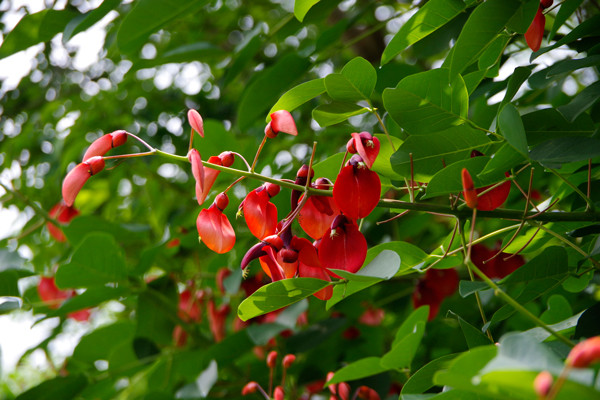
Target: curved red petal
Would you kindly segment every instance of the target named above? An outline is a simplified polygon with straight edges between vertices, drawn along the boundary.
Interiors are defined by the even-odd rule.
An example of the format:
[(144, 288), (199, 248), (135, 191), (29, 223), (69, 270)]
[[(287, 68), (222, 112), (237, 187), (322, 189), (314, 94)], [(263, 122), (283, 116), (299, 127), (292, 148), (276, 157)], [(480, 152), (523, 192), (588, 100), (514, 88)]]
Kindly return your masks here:
[(235, 243), (235, 233), (226, 216), (213, 204), (207, 209), (203, 209), (200, 213), (197, 220), (197, 228), (201, 241), (210, 249), (220, 254), (226, 253), (232, 249)]
[[(49, 215), (57, 220), (61, 224), (67, 224), (74, 218), (79, 215), (79, 211), (71, 206), (67, 206), (62, 200), (49, 211)], [(66, 241), (66, 237), (60, 228), (49, 221), (46, 225), (49, 232), (52, 237), (56, 240), (60, 242)]]
[(188, 154), (188, 160), (190, 161), (192, 169), (192, 173), (195, 179), (196, 183), (196, 192), (199, 204), (202, 205), (204, 201), (204, 198), (201, 202), (197, 194), (203, 195), (206, 191), (204, 190), (205, 184), (205, 172), (204, 167), (202, 163), (200, 154), (197, 149), (191, 149)]
[(352, 219), (356, 219), (363, 218), (369, 215), (379, 202), (381, 190), (381, 183), (378, 175), (365, 167), (358, 166), (346, 165), (339, 174), (334, 184), (333, 191), (333, 197), (335, 202), (341, 211), (347, 216)]
[[(209, 166), (204, 169), (204, 186), (196, 185), (196, 195), (198, 203), (201, 205), (203, 204), (210, 191), (220, 172), (220, 171), (212, 169)], [(211, 156), (207, 162), (213, 164), (218, 165), (222, 165), (221, 159), (217, 156)]]
[(80, 163), (68, 173), (63, 182), (62, 187), (62, 196), (64, 201), (67, 206), (72, 206), (79, 192), (85, 183), (91, 176), (90, 167), (87, 163)]
[(335, 218), (340, 212), (332, 197), (320, 196), (310, 196), (300, 211), (298, 218), (298, 222), (307, 235), (316, 240), (320, 239), (326, 232)]
[(259, 191), (255, 189), (247, 195), (242, 204), (243, 204), (244, 218), (252, 234), (260, 240), (275, 233), (277, 225), (277, 211), (276, 206), (269, 201), (270, 198), (268, 192), (264, 189)]
[(346, 270), (353, 273), (358, 271), (362, 266), (366, 257), (367, 249), (367, 244), (366, 240), (354, 222), (349, 222), (344, 225), (334, 229), (334, 231), (328, 230), (321, 240), (319, 247), (319, 259), (325, 268)]
[(461, 172), (461, 177), (463, 189), (463, 194), (466, 203), (469, 208), (476, 208), (478, 204), (478, 200), (477, 193), (474, 188), (474, 183), (471, 176), (469, 172), (466, 168), (463, 168)]
[(202, 137), (204, 137), (203, 120), (199, 112), (193, 109), (189, 109), (187, 114), (188, 120), (189, 123), (193, 130), (197, 132)]
[(354, 140), (354, 145), (357, 152), (362, 158), (365, 163), (370, 170), (378, 155), (380, 150), (380, 142), (378, 138), (366, 132), (362, 132), (363, 136), (366, 136), (363, 143), (363, 137), (358, 133), (353, 133), (351, 134)]
[(270, 123), (271, 129), (275, 134), (281, 132), (295, 136), (297, 135), (297, 130), (295, 122), (290, 112), (285, 110), (280, 110), (275, 112), (270, 115), (272, 120)]
[(113, 138), (110, 134), (106, 134), (101, 137), (95, 140), (88, 148), (85, 153), (83, 157), (83, 162), (87, 161), (90, 158), (96, 156), (103, 156), (107, 152), (113, 147)]
[[(274, 249), (271, 246), (267, 245), (262, 249), (268, 254), (259, 259), (263, 268), (269, 277), (271, 277), (272, 281), (276, 281), (281, 280), (286, 278), (284, 271), (280, 264), (278, 263), (276, 254)], [(265, 264), (267, 268), (265, 270)]]
[(545, 16), (542, 7), (539, 7), (537, 13), (528, 29), (524, 35), (527, 43), (531, 50), (538, 51), (540, 48), (544, 33), (545, 25)]
[(58, 308), (63, 301), (71, 297), (69, 291), (62, 291), (56, 286), (54, 277), (41, 277), (40, 281), (37, 287), (38, 294), (41, 300), (50, 308), (54, 309)]
[[(502, 206), (508, 197), (511, 187), (511, 181), (506, 181), (499, 186), (482, 195), (478, 196), (478, 199), (476, 208), (481, 211), (490, 211), (494, 210), (499, 207)], [(485, 186), (487, 187), (476, 189), (476, 193), (481, 193), (491, 186)]]

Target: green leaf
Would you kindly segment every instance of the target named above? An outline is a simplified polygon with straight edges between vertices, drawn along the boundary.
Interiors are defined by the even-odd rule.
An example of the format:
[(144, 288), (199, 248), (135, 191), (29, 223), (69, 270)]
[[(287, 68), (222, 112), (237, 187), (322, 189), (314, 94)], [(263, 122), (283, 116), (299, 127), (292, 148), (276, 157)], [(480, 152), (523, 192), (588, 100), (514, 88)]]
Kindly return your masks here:
[(66, 43), (75, 35), (86, 30), (102, 19), (108, 12), (118, 7), (121, 2), (120, 0), (105, 0), (96, 8), (78, 16), (70, 20), (64, 28), (62, 40), (63, 43)]
[(104, 233), (113, 236), (116, 241), (123, 244), (129, 244), (134, 242), (138, 242), (147, 238), (148, 231), (149, 227), (143, 225), (121, 224), (113, 223), (96, 216), (80, 216), (71, 221), (69, 225), (63, 227), (63, 231), (72, 245), (76, 246), (90, 233)]
[[(564, 320), (554, 324), (548, 326), (555, 331), (563, 334), (568, 337), (574, 332), (580, 318), (584, 312), (581, 312)], [(530, 337), (539, 342), (545, 341), (547, 339), (553, 337), (550, 333), (541, 327), (536, 327), (521, 333)]]
[(395, 251), (387, 250), (383, 250), (368, 264), (355, 273), (351, 273), (343, 270), (332, 269), (333, 272), (350, 281), (367, 282), (374, 282), (384, 280), (388, 280), (395, 276), (400, 267), (401, 261), (400, 256)]
[[(396, 173), (395, 173), (390, 163), (390, 159), (396, 149), (400, 147), (403, 141), (394, 136), (390, 136), (390, 139), (384, 134), (376, 134), (375, 136), (380, 140), (380, 149), (379, 154), (374, 163), (371, 169), (380, 175), (395, 180), (399, 180), (403, 178)], [(393, 144), (394, 148), (390, 143), (390, 140)]]
[(506, 104), (510, 103), (518, 91), (521, 86), (527, 79), (531, 75), (532, 67), (517, 67), (511, 76), (508, 81), (505, 95), (498, 109), (501, 111)]
[(10, 313), (13, 311), (21, 308), (21, 300), (16, 298), (0, 296), (0, 315)]
[(335, 374), (326, 384), (326, 385), (355, 380), (374, 375), (390, 370), (380, 365), (380, 357), (367, 357), (354, 362), (338, 370)]
[(149, 283), (147, 289), (138, 295), (136, 318), (137, 323), (136, 330), (136, 337), (147, 339), (145, 342), (154, 348), (156, 344), (163, 345), (170, 345), (173, 341), (173, 329), (178, 321), (176, 317), (178, 310), (178, 302), (179, 298), (175, 283), (167, 277), (162, 277)]
[(169, 63), (178, 63), (191, 62), (211, 56), (219, 55), (223, 53), (221, 49), (208, 42), (196, 42), (194, 43), (186, 44), (166, 51), (160, 54), (156, 57), (152, 59), (138, 61), (133, 65), (133, 69), (136, 70), (153, 67)]
[(427, 259), (428, 255), (423, 250), (411, 243), (400, 241), (393, 241), (380, 244), (369, 248), (365, 261), (365, 264), (369, 264), (374, 259), (382, 252), (386, 250), (390, 250), (396, 253), (400, 256), (401, 262), (400, 268), (398, 272), (401, 273), (409, 270), (423, 263)]
[(581, 161), (594, 158), (600, 155), (600, 140), (595, 138), (581, 137), (566, 137), (549, 140), (533, 148), (530, 154), (530, 158), (545, 165), (553, 166), (572, 162)]
[(106, 360), (109, 354), (122, 343), (130, 343), (133, 339), (135, 331), (135, 326), (131, 321), (124, 320), (108, 325), (102, 326), (83, 336), (75, 348), (73, 354), (72, 358), (74, 362), (88, 363), (92, 363), (97, 360)]
[(19, 279), (30, 276), (35, 274), (27, 269), (8, 268), (4, 270), (0, 270), (0, 296), (9, 296), (20, 297), (20, 292), (18, 287), (18, 283)]
[(260, 288), (242, 302), (238, 309), (238, 316), (244, 321), (269, 312), (274, 311), (294, 303), (307, 297), (330, 285), (330, 282), (313, 278), (295, 278), (293, 279), (286, 279), (270, 283)]
[(418, 12), (405, 22), (386, 47), (381, 58), (381, 65), (386, 64), (406, 48), (422, 39), (435, 31), (447, 23), (462, 12), (466, 6), (462, 0), (430, 0), (421, 7)]
[(594, 125), (588, 114), (583, 114), (572, 123), (569, 123), (555, 108), (548, 108), (529, 113), (522, 116), (523, 123), (527, 134), (528, 145), (533, 146), (549, 140), (569, 136), (591, 136), (594, 131)]
[(84, 292), (76, 296), (71, 297), (64, 302), (59, 309), (52, 311), (47, 314), (47, 318), (58, 316), (65, 316), (69, 313), (87, 308), (95, 307), (107, 301), (120, 298), (130, 292), (124, 288), (98, 287), (91, 287)]
[(446, 369), (452, 360), (456, 358), (457, 354), (448, 354), (431, 361), (414, 373), (402, 387), (402, 396), (409, 394), (418, 394), (426, 392), (434, 386), (433, 377), (437, 371)]
[(465, 320), (459, 316), (458, 317), (459, 324), (469, 348), (470, 349), (477, 348), (475, 347), (490, 345), (490, 339), (480, 330), (476, 328)]
[(478, 373), (489, 361), (495, 357), (497, 350), (495, 345), (480, 346), (463, 353), (454, 359), (450, 364), (447, 370), (438, 371), (434, 376), (434, 384), (442, 386), (447, 385), (457, 389), (462, 389), (476, 392), (481, 394), (485, 394), (485, 389), (472, 380)]
[(322, 94), (326, 91), (323, 78), (320, 78), (305, 82), (289, 90), (288, 92), (284, 93), (271, 109), (268, 113), (266, 120), (268, 123), (271, 119), (270, 114), (279, 110), (284, 110), (291, 111), (312, 99)]
[(313, 6), (319, 2), (321, 0), (295, 0), (294, 7), (294, 14), (297, 19), (301, 22), (302, 22), (304, 18), (312, 6)]
[(462, 183), (461, 172), (463, 168), (467, 169), (473, 178), (474, 185), (478, 188), (485, 186), (479, 179), (476, 174), (483, 169), (490, 159), (487, 157), (482, 156), (465, 159), (451, 164), (437, 172), (431, 179), (427, 186), (427, 190), (424, 199), (452, 193), (462, 192)]
[(235, 49), (232, 55), (233, 59), (232, 64), (228, 66), (227, 70), (223, 79), (223, 85), (226, 86), (233, 81), (233, 79), (239, 75), (242, 71), (261, 49), (262, 45), (261, 35), (262, 31), (262, 27), (259, 25), (252, 30), (250, 34), (247, 35), (245, 40), (240, 43)]
[(238, 123), (239, 128), (243, 131), (250, 127), (270, 109), (270, 105), (275, 103), (283, 91), (285, 90), (305, 72), (309, 65), (308, 60), (292, 53), (281, 58), (272, 66), (256, 74), (255, 77), (245, 89), (243, 93), (237, 109)]
[(565, 73), (569, 73), (579, 69), (594, 66), (600, 65), (600, 55), (595, 55), (577, 59), (567, 59), (559, 61), (554, 64), (546, 69), (546, 77), (553, 77)]
[(516, 108), (511, 103), (507, 103), (500, 111), (498, 117), (498, 124), (501, 133), (510, 145), (514, 147), (519, 152), (526, 157), (528, 156), (528, 148), (526, 134), (520, 115)]
[(78, 13), (70, 9), (60, 10), (47, 9), (42, 11), (24, 16), (13, 29), (5, 36), (0, 48), (0, 59), (7, 57), (13, 54), (26, 49), (41, 42), (47, 42), (57, 34), (61, 32), (70, 20), (76, 17)]
[(441, 68), (427, 71), (407, 76), (399, 82), (395, 89), (386, 89), (383, 93), (383, 99), (384, 105), (392, 118), (405, 130), (411, 134), (428, 134), (460, 124), (466, 120), (468, 109), (468, 92), (464, 81), (460, 75), (450, 79), (449, 70)]
[(30, 389), (17, 396), (15, 400), (44, 400), (67, 399), (76, 398), (77, 394), (81, 392), (85, 388), (88, 383), (86, 378), (80, 374), (74, 374), (64, 377), (60, 376), (46, 380)]
[(365, 113), (368, 109), (358, 105), (351, 103), (334, 102), (327, 104), (321, 105), (314, 109), (312, 113), (312, 116), (322, 128), (342, 122), (348, 119), (349, 117)]
[(315, 173), (315, 177), (325, 177), (329, 179), (334, 182), (338, 174), (341, 167), (342, 162), (344, 158), (344, 153), (337, 153), (313, 165), (313, 169)]
[(505, 172), (525, 161), (525, 158), (508, 143), (505, 143), (495, 152), (494, 157), (490, 159), (483, 170), (479, 174), (477, 178), (483, 181), (487, 181), (489, 177), (495, 177), (504, 175)]
[(517, 33), (523, 34), (527, 31), (533, 20), (536, 14), (540, 4), (539, 0), (526, 0), (522, 2), (517, 11), (507, 24), (507, 28)]
[(552, 246), (544, 249), (542, 253), (537, 256), (500, 281), (501, 284), (512, 284), (520, 282), (526, 282), (554, 277), (561, 278), (565, 276), (568, 272), (568, 263), (567, 254), (564, 247)]
[(357, 56), (345, 65), (340, 74), (329, 74), (324, 79), (325, 86), (330, 97), (334, 100), (344, 102), (356, 102), (362, 100), (370, 101), (371, 96), (377, 81), (377, 73), (371, 64), (365, 59)]
[(547, 303), (547, 310), (542, 313), (540, 319), (547, 324), (557, 323), (571, 317), (573, 314), (573, 312), (569, 302), (561, 295), (557, 294), (553, 294), (548, 298)]
[(117, 33), (116, 41), (120, 50), (125, 53), (132, 53), (140, 49), (150, 35), (160, 29), (169, 22), (182, 14), (190, 12), (205, 5), (209, 1), (203, 0), (188, 2), (183, 2), (176, 0), (140, 0), (135, 3), (134, 8), (126, 15)]
[(480, 55), (503, 29), (520, 7), (520, 2), (517, 0), (488, 0), (476, 7), (465, 24), (457, 40), (450, 57), (449, 67), (452, 77), (463, 72), (470, 64), (477, 60)]
[(485, 133), (465, 125), (461, 125), (427, 135), (413, 135), (408, 138), (393, 155), (390, 161), (395, 171), (402, 176), (410, 178), (411, 174), (410, 154), (412, 154), (414, 173), (414, 179), (423, 182), (429, 182), (434, 175), (445, 166), (467, 158), (474, 149), (482, 150), (491, 143)]
[(553, 40), (552, 39), (558, 30), (567, 20), (572, 14), (581, 4), (584, 0), (566, 0), (561, 3), (550, 32), (548, 36), (548, 41)]
[(401, 325), (396, 334), (391, 350), (381, 358), (381, 365), (386, 368), (395, 369), (409, 368), (423, 337), (429, 313), (429, 306), (422, 306), (415, 310)]
[(501, 33), (494, 39), (482, 54), (478, 61), (478, 68), (487, 74), (487, 71), (492, 69), (499, 61), (510, 39), (510, 36), (504, 33)]
[(472, 294), (484, 290), (489, 289), (487, 283), (479, 281), (473, 281), (461, 280), (459, 283), (459, 293), (462, 298), (467, 297)]
[(600, 82), (596, 82), (580, 91), (569, 103), (556, 108), (569, 122), (573, 122), (579, 115), (591, 107), (600, 97)]
[(592, 17), (582, 22), (559, 40), (550, 46), (544, 47), (531, 54), (530, 61), (531, 62), (536, 58), (545, 53), (563, 45), (584, 37), (593, 36), (597, 35), (600, 30), (600, 14), (597, 14)]
[(77, 247), (69, 263), (59, 267), (56, 274), (56, 283), (59, 288), (85, 288), (103, 286), (107, 284), (121, 284), (125, 282), (126, 276), (126, 270), (125, 261), (120, 248), (112, 236), (104, 233), (99, 233), (95, 232), (86, 236)]

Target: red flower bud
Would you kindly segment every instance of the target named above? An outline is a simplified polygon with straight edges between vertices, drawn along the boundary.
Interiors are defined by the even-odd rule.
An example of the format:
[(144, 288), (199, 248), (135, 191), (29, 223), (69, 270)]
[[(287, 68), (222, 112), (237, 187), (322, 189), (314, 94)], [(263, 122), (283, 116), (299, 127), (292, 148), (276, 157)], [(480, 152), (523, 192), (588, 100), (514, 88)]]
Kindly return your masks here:
[(541, 398), (545, 398), (549, 393), (553, 383), (553, 377), (551, 373), (547, 371), (541, 371), (536, 377), (533, 384), (536, 394)]
[(126, 131), (122, 130), (118, 130), (111, 133), (103, 135), (103, 136), (95, 140), (88, 148), (85, 153), (83, 157), (83, 162), (95, 156), (103, 156), (110, 150), (115, 147), (123, 145), (126, 141), (128, 135)]
[(289, 111), (284, 110), (280, 110), (275, 112), (270, 115), (271, 121), (267, 125), (265, 129), (265, 135), (270, 138), (274, 138), (281, 132), (289, 134), (295, 136), (297, 135), (297, 129), (293, 118)]
[(188, 120), (189, 123), (193, 130), (197, 132), (202, 137), (204, 137), (203, 120), (199, 112), (193, 109), (189, 109), (187, 114)]
[(463, 195), (465, 199), (467, 206), (471, 208), (476, 208), (478, 203), (477, 193), (474, 187), (474, 184), (470, 174), (466, 168), (463, 168), (462, 173), (462, 177)]
[(205, 199), (201, 199), (206, 191), (204, 190), (205, 180), (205, 172), (204, 167), (202, 163), (200, 154), (197, 149), (192, 148), (188, 153), (187, 157), (191, 164), (192, 169), (192, 173), (195, 179), (196, 183), (196, 196), (198, 201), (201, 206), (204, 200)]
[(259, 386), (259, 385), (257, 382), (253, 381), (249, 382), (243, 387), (241, 394), (245, 396), (246, 395), (254, 393), (258, 390)]
[(277, 386), (274, 390), (274, 400), (284, 400), (284, 398), (285, 394), (283, 389), (281, 386)]
[(278, 356), (278, 353), (275, 351), (271, 351), (267, 356), (267, 358), (266, 363), (269, 368), (275, 368), (276, 364), (276, 360)]
[(553, 3), (553, 0), (540, 0), (540, 6), (544, 9), (551, 7)]
[(570, 352), (566, 360), (566, 364), (576, 368), (586, 368), (592, 364), (600, 361), (600, 336), (596, 336), (585, 340), (577, 344)]
[(293, 363), (295, 362), (296, 358), (296, 356), (292, 354), (287, 354), (283, 359), (282, 364), (285, 369), (286, 369), (290, 368)]
[(540, 48), (544, 33), (545, 25), (545, 17), (542, 6), (540, 6), (531, 24), (525, 34), (525, 38), (528, 45), (534, 52), (539, 50)]
[(62, 194), (64, 202), (68, 207), (72, 206), (76, 197), (83, 186), (90, 176), (94, 175), (104, 169), (105, 165), (104, 159), (100, 156), (95, 156), (90, 158), (86, 161), (79, 164), (68, 173), (63, 182), (62, 187)]

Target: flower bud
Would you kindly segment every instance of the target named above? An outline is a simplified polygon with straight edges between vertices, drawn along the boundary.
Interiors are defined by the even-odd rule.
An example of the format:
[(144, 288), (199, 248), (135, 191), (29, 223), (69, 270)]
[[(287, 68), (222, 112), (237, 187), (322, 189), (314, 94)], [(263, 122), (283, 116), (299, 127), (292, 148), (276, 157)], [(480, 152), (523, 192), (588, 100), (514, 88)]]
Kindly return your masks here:
[(463, 195), (465, 199), (467, 206), (473, 209), (477, 207), (478, 202), (477, 193), (474, 187), (474, 183), (471, 176), (469, 172), (466, 168), (462, 168), (462, 177)]
[(254, 393), (258, 390), (259, 386), (259, 385), (257, 382), (253, 381), (249, 382), (243, 387), (241, 394), (245, 396), (246, 395)]
[(193, 109), (189, 109), (188, 112), (187, 117), (188, 115), (188, 121), (193, 130), (197, 132), (202, 137), (204, 137), (203, 121), (201, 116), (198, 111), (197, 111)]
[(345, 382), (341, 382), (343, 383), (339, 383), (337, 388), (338, 396), (339, 396), (341, 400), (349, 400), (350, 398), (350, 385)]
[(553, 376), (547, 371), (541, 371), (536, 377), (533, 384), (534, 385), (534, 389), (537, 395), (541, 398), (545, 398), (549, 393), (553, 383)]
[(267, 356), (267, 358), (266, 362), (268, 367), (271, 368), (275, 368), (276, 364), (276, 361), (278, 354), (276, 351), (271, 351)]
[(296, 358), (296, 356), (292, 354), (288, 354), (283, 358), (283, 362), (282, 363), (284, 368), (287, 369), (295, 362)]
[(225, 193), (221, 193), (216, 196), (216, 197), (214, 202), (217, 208), (222, 211), (227, 207), (229, 203), (228, 197)]
[(285, 394), (283, 389), (281, 386), (277, 386), (274, 391), (274, 400), (284, 400)]
[(76, 197), (83, 186), (90, 176), (94, 175), (102, 170), (105, 166), (104, 159), (100, 156), (95, 156), (90, 158), (86, 161), (79, 164), (68, 173), (63, 182), (62, 191), (63, 200), (68, 207), (72, 206)]
[(218, 156), (221, 161), (222, 166), (226, 167), (230, 167), (233, 164), (235, 157), (232, 151), (226, 151), (224, 152), (223, 152)]
[(566, 361), (567, 365), (577, 368), (586, 368), (590, 365), (599, 361), (600, 361), (600, 336), (596, 336), (588, 339), (576, 345), (570, 352)]

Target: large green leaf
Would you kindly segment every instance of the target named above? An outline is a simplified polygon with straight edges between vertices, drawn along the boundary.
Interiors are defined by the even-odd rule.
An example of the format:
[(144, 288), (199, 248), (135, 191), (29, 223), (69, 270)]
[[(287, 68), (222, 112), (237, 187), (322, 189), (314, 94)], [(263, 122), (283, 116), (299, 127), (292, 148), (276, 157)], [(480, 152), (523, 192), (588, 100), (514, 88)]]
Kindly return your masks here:
[(325, 127), (345, 121), (349, 118), (356, 115), (362, 114), (368, 111), (368, 109), (353, 103), (333, 102), (334, 103), (324, 104), (319, 106), (313, 110), (312, 115), (315, 120), (321, 127)]
[(343, 102), (356, 102), (362, 100), (370, 101), (371, 96), (377, 81), (377, 73), (373, 67), (368, 61), (361, 57), (356, 57), (346, 64), (340, 73), (329, 74), (324, 78), (324, 82), (327, 92), (332, 99)]
[(438, 371), (434, 376), (434, 384), (443, 386), (447, 385), (454, 388), (467, 390), (482, 394), (486, 394), (485, 388), (476, 384), (473, 379), (488, 362), (495, 357), (497, 350), (495, 345), (477, 347), (461, 354), (452, 361), (447, 369)]
[(487, 181), (488, 177), (496, 177), (503, 174), (524, 161), (525, 161), (525, 157), (518, 152), (515, 148), (508, 143), (505, 143), (495, 152), (494, 157), (490, 159), (483, 170), (479, 175), (478, 178), (484, 181)]
[(0, 270), (0, 296), (11, 296), (20, 297), (20, 292), (18, 287), (18, 283), (19, 279), (33, 275), (31, 271), (25, 269), (13, 268), (8, 268), (4, 270)]
[(138, 340), (139, 343), (145, 343), (152, 347), (156, 344), (169, 345), (173, 343), (173, 329), (178, 321), (176, 315), (178, 310), (177, 306), (179, 298), (175, 284), (172, 280), (167, 277), (163, 277), (150, 282), (146, 290), (139, 294), (137, 300), (136, 325), (136, 338), (145, 340)]
[(68, 42), (75, 35), (86, 30), (102, 19), (106, 14), (117, 7), (122, 2), (119, 0), (105, 0), (96, 8), (78, 16), (70, 20), (64, 29), (62, 39), (63, 43)]
[(260, 288), (242, 302), (238, 309), (238, 317), (244, 321), (269, 312), (274, 311), (294, 303), (307, 297), (330, 285), (330, 282), (313, 278), (295, 278), (293, 279), (286, 279), (270, 283)]
[(558, 30), (567, 20), (572, 14), (581, 4), (584, 0), (566, 0), (561, 3), (550, 32), (548, 36), (548, 40), (552, 40), (552, 39)]
[(77, 247), (69, 263), (59, 267), (56, 274), (56, 283), (59, 288), (85, 288), (103, 286), (107, 284), (123, 284), (127, 275), (125, 261), (121, 250), (113, 237), (107, 234), (106, 233), (91, 233), (85, 237)]
[(135, 3), (134, 7), (125, 17), (118, 31), (116, 41), (119, 48), (122, 52), (131, 53), (140, 49), (150, 35), (160, 29), (169, 22), (182, 14), (201, 7), (209, 1), (205, 0), (183, 2), (176, 0), (140, 0)]
[(281, 93), (286, 89), (302, 75), (309, 65), (308, 60), (295, 54), (289, 54), (279, 59), (273, 66), (264, 70), (257, 74), (255, 79), (246, 87), (239, 102), (237, 112), (239, 128), (243, 131), (247, 129), (259, 119), (261, 119), (278, 99)]
[(466, 120), (468, 109), (468, 93), (464, 81), (461, 76), (450, 78), (449, 70), (441, 68), (431, 70), (416, 74), (410, 75), (399, 82), (395, 89), (386, 89), (383, 93), (383, 102), (391, 117), (405, 130), (411, 134), (428, 134), (460, 124)]
[(455, 162), (440, 170), (433, 176), (428, 184), (425, 198), (429, 198), (447, 194), (460, 192), (462, 189), (462, 183), (461, 172), (463, 168), (467, 169), (473, 178), (474, 184), (477, 188), (484, 186), (476, 175), (483, 169), (490, 159), (487, 157), (474, 157)]
[(105, 360), (112, 350), (124, 342), (132, 342), (135, 331), (135, 325), (130, 321), (126, 320), (122, 320), (109, 325), (102, 326), (83, 336), (75, 348), (72, 357), (74, 362), (92, 363), (97, 360)]
[(320, 78), (305, 82), (289, 90), (288, 92), (284, 93), (271, 109), (268, 113), (267, 122), (271, 121), (270, 114), (278, 110), (284, 110), (291, 111), (312, 99), (324, 93), (325, 91), (324, 79)]
[(533, 146), (549, 140), (569, 136), (591, 136), (595, 129), (594, 124), (588, 114), (581, 114), (573, 123), (569, 123), (555, 108), (547, 108), (529, 113), (522, 116), (523, 123), (527, 134), (528, 145)]
[(414, 373), (402, 387), (402, 396), (409, 394), (419, 394), (425, 392), (434, 386), (433, 377), (437, 371), (446, 369), (452, 360), (456, 358), (457, 354), (448, 354), (431, 361)]
[(380, 175), (394, 180), (400, 180), (403, 178), (396, 173), (395, 173), (391, 165), (390, 160), (391, 157), (397, 148), (399, 148), (403, 141), (394, 136), (387, 137), (385, 134), (376, 134), (375, 136), (380, 140), (380, 149), (379, 154), (374, 163), (371, 169)]
[(418, 181), (427, 182), (439, 171), (445, 166), (469, 157), (472, 150), (482, 150), (491, 143), (485, 133), (465, 125), (461, 125), (427, 135), (413, 135), (408, 138), (393, 155), (390, 161), (394, 170), (403, 177), (411, 178), (411, 167), (410, 156), (412, 153), (414, 179)]
[(381, 359), (381, 365), (386, 368), (400, 370), (398, 369), (409, 368), (421, 342), (425, 331), (425, 327), (429, 313), (429, 306), (422, 306), (414, 311), (401, 325), (397, 332), (391, 349)]
[(514, 15), (507, 24), (507, 28), (513, 31), (518, 33), (523, 34), (527, 31), (533, 20), (536, 14), (540, 4), (539, 0), (523, 0), (519, 8)]
[(511, 103), (507, 103), (500, 111), (498, 117), (498, 125), (502, 134), (509, 144), (515, 148), (520, 153), (527, 158), (528, 152), (528, 147), (526, 135), (520, 115), (516, 108)]
[(74, 374), (67, 376), (60, 376), (46, 380), (22, 393), (16, 397), (16, 400), (45, 400), (66, 399), (76, 398), (77, 394), (81, 392), (85, 388), (88, 383), (87, 379), (81, 374)]
[(305, 19), (304, 18), (312, 6), (313, 6), (321, 0), (295, 0), (294, 5), (294, 14), (297, 19), (301, 22)]
[(600, 156), (600, 139), (585, 137), (564, 137), (550, 140), (540, 144), (532, 149), (530, 154), (530, 158), (545, 165), (552, 166), (556, 166), (560, 167), (560, 164), (585, 160)]
[(579, 115), (591, 107), (600, 97), (600, 82), (595, 82), (585, 88), (580, 92), (568, 103), (557, 108), (557, 109), (569, 122), (573, 122)]
[(421, 7), (418, 12), (405, 22), (386, 47), (382, 55), (381, 60), (382, 65), (387, 63), (406, 48), (422, 39), (443, 26), (463, 11), (467, 5), (461, 0), (430, 0)]
[(507, 85), (507, 89), (504, 97), (498, 109), (500, 112), (505, 104), (509, 103), (514, 97), (523, 83), (524, 83), (531, 74), (532, 67), (516, 67), (509, 79)]
[(489, 0), (482, 3), (472, 12), (464, 26), (457, 40), (452, 52), (450, 61), (448, 66), (451, 72), (451, 76), (462, 73), (470, 64), (477, 60), (479, 56), (503, 29), (506, 25), (520, 8), (520, 2), (517, 0)]

